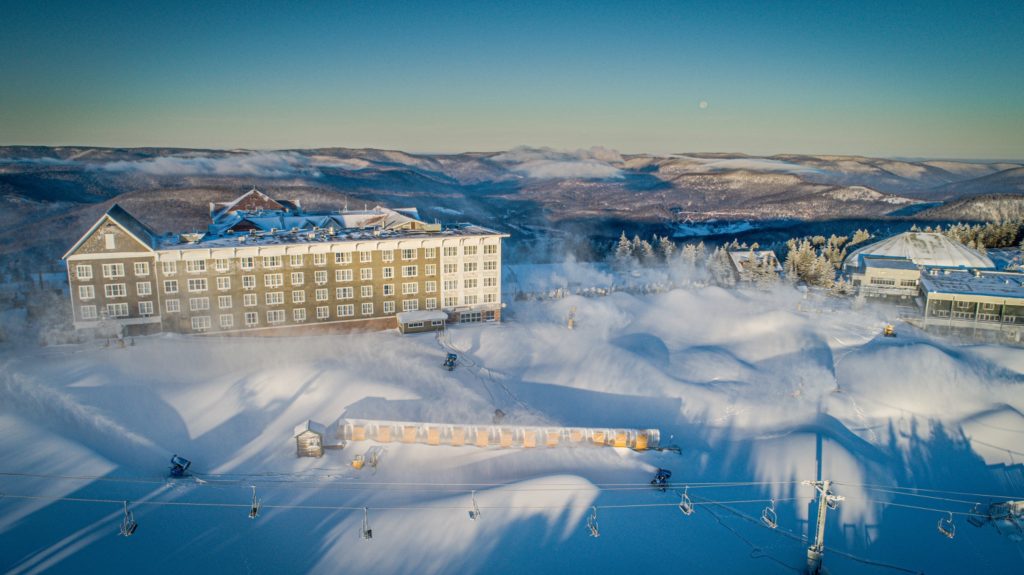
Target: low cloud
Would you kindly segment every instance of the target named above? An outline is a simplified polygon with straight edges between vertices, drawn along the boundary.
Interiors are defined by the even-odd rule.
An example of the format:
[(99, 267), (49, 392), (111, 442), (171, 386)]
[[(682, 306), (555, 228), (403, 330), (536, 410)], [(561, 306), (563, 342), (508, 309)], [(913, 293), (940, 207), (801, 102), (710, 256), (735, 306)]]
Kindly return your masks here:
[(317, 177), (321, 175), (316, 164), (309, 157), (293, 152), (249, 152), (224, 156), (172, 156), (133, 161), (117, 161), (99, 165), (97, 169), (114, 172), (131, 172), (156, 176), (250, 176), (268, 178), (280, 178), (301, 176)]
[(745, 170), (759, 172), (783, 172), (796, 174), (805, 173), (817, 173), (821, 171), (817, 168), (783, 161), (761, 158), (728, 158), (724, 159), (685, 157), (685, 159), (701, 164), (702, 168), (716, 171)]
[(621, 170), (612, 164), (622, 162), (622, 157), (617, 151), (599, 147), (569, 151), (559, 151), (548, 148), (519, 147), (492, 157), (494, 161), (504, 164), (512, 171), (536, 179), (566, 179), (570, 178), (593, 179), (623, 178)]

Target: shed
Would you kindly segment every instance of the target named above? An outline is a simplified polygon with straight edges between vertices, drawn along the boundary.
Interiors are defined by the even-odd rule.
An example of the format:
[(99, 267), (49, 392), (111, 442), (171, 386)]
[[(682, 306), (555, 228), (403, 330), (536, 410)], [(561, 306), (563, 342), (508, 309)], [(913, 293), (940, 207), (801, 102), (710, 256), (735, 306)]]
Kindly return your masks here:
[(324, 442), (323, 440), (326, 430), (325, 426), (311, 420), (307, 420), (294, 429), (294, 436), (296, 441), (297, 453), (297, 457), (322, 457), (324, 452)]
[(446, 312), (439, 310), (420, 310), (414, 311), (401, 312), (396, 315), (399, 331), (404, 334), (409, 333), (415, 333), (433, 331), (444, 329), (448, 316)]

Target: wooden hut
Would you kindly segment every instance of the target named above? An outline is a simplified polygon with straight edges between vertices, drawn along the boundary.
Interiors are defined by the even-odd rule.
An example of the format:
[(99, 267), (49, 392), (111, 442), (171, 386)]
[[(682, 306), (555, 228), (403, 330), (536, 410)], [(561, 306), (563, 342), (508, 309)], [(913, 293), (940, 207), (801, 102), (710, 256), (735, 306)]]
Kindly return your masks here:
[(324, 452), (324, 437), (326, 430), (325, 426), (311, 420), (307, 420), (295, 428), (294, 433), (298, 457), (322, 457)]

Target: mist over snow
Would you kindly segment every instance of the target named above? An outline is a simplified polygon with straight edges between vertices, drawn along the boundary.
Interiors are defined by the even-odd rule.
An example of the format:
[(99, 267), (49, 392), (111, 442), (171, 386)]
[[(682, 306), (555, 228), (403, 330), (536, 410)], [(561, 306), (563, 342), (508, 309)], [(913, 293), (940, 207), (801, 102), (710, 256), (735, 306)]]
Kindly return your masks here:
[[(96, 165), (93, 168), (110, 172), (130, 172), (154, 176), (247, 176), (267, 178), (279, 178), (301, 176), (316, 177), (320, 174), (312, 157), (294, 152), (248, 152), (223, 156), (170, 156), (141, 160), (125, 160)], [(338, 161), (331, 164), (346, 167), (345, 163)]]
[(720, 171), (744, 170), (758, 172), (782, 172), (796, 174), (802, 174), (821, 173), (821, 169), (783, 161), (764, 158), (727, 158), (723, 159), (713, 158), (704, 158), (685, 156), (678, 157), (698, 163), (703, 170)]
[(535, 179), (614, 179), (623, 177), (622, 171), (613, 164), (622, 162), (622, 157), (617, 151), (599, 147), (595, 147), (573, 151), (558, 151), (547, 147), (536, 148), (523, 146), (495, 155), (491, 159), (507, 166), (510, 170)]
[[(509, 303), (503, 324), (451, 326), (441, 342), (432, 334), (401, 336), (394, 331), (302, 337), (228, 338), (168, 335), (140, 338), (123, 349), (100, 342), (42, 348), (16, 341), (0, 344), (0, 539), (0, 570), (21, 573), (138, 572), (179, 574), (186, 556), (188, 572), (559, 573), (654, 573), (681, 568), (704, 573), (789, 573), (803, 566), (814, 490), (798, 482), (822, 474), (846, 500), (828, 516), (825, 565), (833, 573), (878, 573), (879, 567), (837, 553), (927, 573), (963, 573), (984, 565), (986, 573), (1013, 573), (1019, 565), (1021, 546), (990, 528), (976, 529), (957, 517), (958, 535), (951, 541), (935, 532), (940, 513), (886, 506), (890, 502), (967, 512), (973, 504), (920, 499), (881, 486), (1006, 494), (1024, 426), (1024, 349), (960, 344), (934, 338), (899, 322), (897, 339), (880, 337), (881, 326), (894, 319), (891, 307), (839, 308), (786, 288), (767, 292), (695, 287), (646, 296), (567, 297)], [(329, 425), (340, 417), (488, 425), (496, 408), (505, 412), (508, 425), (658, 427), (662, 443), (679, 445), (681, 454), (589, 447), (487, 449), (360, 441), (318, 459), (296, 458), (293, 427), (309, 418)], [(604, 267), (572, 263), (516, 267), (507, 277), (506, 292), (606, 286), (623, 280)], [(657, 491), (647, 485), (657, 468), (667, 468), (700, 506), (689, 518), (679, 513), (680, 490)], [(166, 480), (168, 458), (175, 453), (187, 456), (205, 483)], [(131, 500), (140, 528), (129, 540), (116, 535), (123, 500)], [(379, 467), (355, 471), (348, 462), (373, 447), (384, 448)], [(779, 530), (768, 530), (757, 519), (771, 498), (777, 501)], [(673, 269), (629, 275), (630, 281), (655, 284), (679, 272)], [(253, 484), (265, 507), (256, 520), (246, 518)], [(583, 525), (597, 505), (601, 538), (591, 538)], [(456, 350), (462, 363), (453, 373), (440, 368), (446, 352)], [(109, 503), (20, 499), (21, 495), (103, 500)], [(483, 513), (479, 521), (468, 520), (472, 490)], [(374, 539), (358, 537), (366, 506)], [(206, 507), (158, 506), (157, 502), (199, 503)], [(576, 329), (565, 328), (572, 312)], [(12, 471), (46, 477), (11, 476)]]

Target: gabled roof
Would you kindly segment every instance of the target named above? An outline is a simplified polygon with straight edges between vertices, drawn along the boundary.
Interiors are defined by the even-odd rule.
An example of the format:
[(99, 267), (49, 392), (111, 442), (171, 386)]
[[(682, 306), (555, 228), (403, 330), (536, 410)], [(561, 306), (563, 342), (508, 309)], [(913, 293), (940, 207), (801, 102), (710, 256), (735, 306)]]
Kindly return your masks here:
[(78, 249), (85, 240), (92, 235), (103, 222), (108, 219), (123, 229), (137, 241), (151, 251), (156, 247), (157, 234), (152, 230), (117, 204), (115, 202), (97, 221), (61, 258), (65, 259)]
[(269, 211), (283, 211), (287, 209), (294, 209), (296, 206), (290, 202), (288, 207), (271, 198), (254, 187), (243, 195), (230, 202), (222, 203), (215, 203), (211, 204), (211, 219), (216, 221), (223, 216), (231, 214), (237, 211), (244, 211), (253, 212), (262, 210)]

